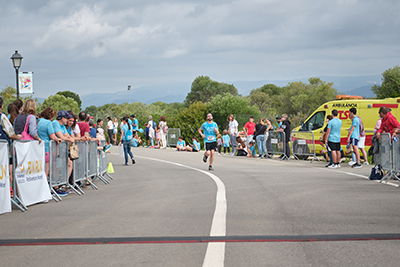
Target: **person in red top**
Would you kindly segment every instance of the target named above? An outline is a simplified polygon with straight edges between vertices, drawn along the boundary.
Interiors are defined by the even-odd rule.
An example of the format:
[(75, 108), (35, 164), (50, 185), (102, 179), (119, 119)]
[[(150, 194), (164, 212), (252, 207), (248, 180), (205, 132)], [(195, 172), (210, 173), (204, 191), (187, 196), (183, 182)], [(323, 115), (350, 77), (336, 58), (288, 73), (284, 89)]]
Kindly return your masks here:
[(246, 140), (246, 145), (248, 148), (250, 140), (251, 141), (253, 141), (254, 130), (256, 125), (254, 122), (254, 117), (252, 116), (250, 116), (249, 121), (244, 125), (243, 130), (245, 133), (247, 137)]
[(86, 136), (90, 141), (90, 134), (89, 136), (90, 129), (89, 125), (86, 121), (85, 123), (86, 115), (86, 113), (82, 111), (82, 112), (79, 113), (78, 118), (79, 121), (77, 123), (81, 132), (81, 137), (85, 137)]
[(381, 135), (382, 132), (390, 133), (392, 137), (396, 136), (396, 134), (400, 132), (400, 124), (395, 117), (391, 114), (390, 110), (386, 107), (381, 107), (379, 110), (379, 114), (382, 119), (381, 125), (379, 130), (377, 132), (377, 138), (380, 139)]

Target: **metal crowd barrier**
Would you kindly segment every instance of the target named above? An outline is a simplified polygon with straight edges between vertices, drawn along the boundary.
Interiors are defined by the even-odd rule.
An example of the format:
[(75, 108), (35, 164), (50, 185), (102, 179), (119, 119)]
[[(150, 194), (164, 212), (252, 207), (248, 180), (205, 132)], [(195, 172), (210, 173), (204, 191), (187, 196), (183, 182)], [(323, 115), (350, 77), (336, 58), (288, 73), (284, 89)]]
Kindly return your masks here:
[(181, 135), (181, 130), (178, 128), (169, 128), (167, 134), (167, 144), (169, 147), (174, 146), (176, 146), (180, 135)]
[[(13, 196), (9, 199), (11, 199), (11, 204), (14, 205), (22, 211), (28, 210), (27, 209), (27, 208), (22, 202), (18, 196), (17, 194), (17, 190), (16, 181), (14, 177), (13, 177), (11, 182), (10, 185), (13, 190)], [(12, 143), (9, 146), (8, 141), (4, 140), (0, 140), (0, 145), (5, 146), (7, 146), (7, 152), (8, 150), (6, 162), (7, 160), (6, 168), (8, 168), (9, 164), (10, 156), (9, 152), (11, 148), (12, 151), (12, 157), (11, 157), (14, 162), (15, 158), (14, 154), (15, 154)], [(12, 175), (11, 173), (8, 175), (12, 176), (14, 175), (14, 168)]]
[(398, 180), (400, 179), (396, 174), (399, 170), (399, 163), (394, 161), (399, 161), (399, 151), (400, 151), (398, 142), (394, 142), (392, 143), (391, 139), (391, 135), (388, 133), (381, 133), (380, 148), (378, 155), (376, 155), (375, 160), (376, 164), (380, 164), (383, 170), (387, 172), (382, 178), (379, 182), (386, 182), (393, 177)]
[(292, 155), (298, 160), (302, 159), (306, 159), (310, 156), (314, 157), (311, 161), (311, 164), (316, 158), (319, 162), (320, 161), (318, 157), (316, 155), (315, 142), (314, 135), (312, 131), (292, 131), (291, 136), (292, 151)]
[(68, 144), (64, 141), (57, 145), (52, 139), (49, 144), (49, 175), (48, 180), (53, 199), (57, 202), (63, 199), (58, 195), (54, 189), (56, 186), (60, 187), (64, 185), (68, 185), (68, 167), (66, 168), (68, 165)]
[(392, 143), (393, 147), (392, 155), (393, 163), (393, 171), (396, 179), (399, 180), (400, 180), (398, 173), (400, 173), (400, 142), (398, 141)]
[(265, 141), (266, 147), (266, 153), (271, 155), (278, 154), (285, 155), (284, 157), (286, 157), (286, 143), (285, 133), (283, 132), (279, 132), (268, 131), (268, 136)]
[[(82, 141), (75, 141), (75, 143), (78, 147), (79, 154), (79, 158), (73, 161), (73, 177), (75, 188), (77, 188), (80, 193), (84, 194), (83, 190), (80, 188), (88, 182), (87, 169), (87, 143)], [(91, 185), (93, 189), (98, 189), (96, 185)]]
[[(57, 202), (63, 199), (52, 189), (57, 186), (68, 186), (79, 195), (84, 194), (83, 190), (81, 188), (87, 181), (91, 185), (93, 189), (99, 189), (88, 178), (92, 176), (95, 178), (97, 177), (106, 184), (111, 183), (103, 176), (107, 175), (110, 179), (114, 179), (107, 172), (107, 156), (103, 149), (98, 150), (97, 141), (88, 141), (90, 142), (76, 141), (75, 144), (78, 145), (79, 154), (79, 158), (73, 161), (73, 168), (72, 173), (73, 181), (71, 185), (70, 183), (68, 175), (68, 166), (69, 158), (68, 143), (64, 141), (57, 145), (55, 141), (51, 140), (49, 146), (49, 173), (48, 182), (52, 197)], [(17, 158), (16, 151), (12, 143), (11, 145), (12, 149), (13, 174), (12, 172), (13, 179), (11, 185), (14, 193), (10, 202), (22, 211), (28, 210), (26, 206), (21, 200), (18, 195), (18, 193), (15, 175), (15, 170), (17, 167)], [(38, 142), (35, 140), (24, 140), (22, 141), (13, 141), (16, 142)], [(105, 145), (106, 141), (102, 140), (100, 144), (102, 149)], [(0, 139), (0, 143), (6, 143), (8, 142)]]
[[(99, 154), (98, 149), (98, 145), (97, 141), (87, 141), (88, 151), (87, 155), (88, 157), (87, 163), (88, 163), (87, 167), (87, 171), (88, 181), (93, 188), (94, 184), (92, 182), (93, 181), (97, 178), (99, 178), (103, 183), (107, 184), (111, 183), (106, 179), (98, 174), (99, 169), (98, 166), (98, 160), (99, 162), (98, 156)], [(92, 181), (90, 181), (89, 177), (90, 179), (91, 177)]]
[[(104, 176), (107, 175), (112, 181), (113, 179), (113, 177), (112, 176), (108, 174), (107, 169), (108, 169), (107, 160), (107, 153), (105, 153), (102, 149), (100, 150), (99, 151), (99, 166), (98, 175), (104, 179), (107, 180)], [(100, 143), (101, 148), (103, 148), (106, 144), (106, 140), (101, 140)]]

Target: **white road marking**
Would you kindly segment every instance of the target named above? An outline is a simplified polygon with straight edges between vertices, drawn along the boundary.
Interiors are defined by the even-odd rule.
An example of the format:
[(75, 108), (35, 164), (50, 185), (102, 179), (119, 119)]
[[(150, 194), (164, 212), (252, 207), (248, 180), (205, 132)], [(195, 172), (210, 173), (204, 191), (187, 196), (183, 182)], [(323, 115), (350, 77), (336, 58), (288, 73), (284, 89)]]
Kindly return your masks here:
[[(369, 177), (364, 175), (357, 174), (344, 171), (336, 170), (338, 172), (353, 176), (359, 177), (362, 178), (369, 180)], [(399, 185), (394, 183), (389, 182), (385, 182), (382, 184), (385, 184), (390, 185), (395, 187), (399, 187)], [(374, 182), (380, 183), (380, 180), (372, 180), (370, 181), (376, 181)], [(329, 168), (327, 168), (320, 168), (318, 169), (325, 170)]]
[[(140, 156), (135, 157), (151, 160), (162, 162), (194, 170), (202, 173), (208, 176), (213, 179), (217, 186), (216, 204), (211, 227), (210, 236), (226, 236), (226, 220), (227, 206), (225, 185), (223, 183), (217, 176), (209, 172), (192, 167), (188, 166), (182, 164), (164, 160)], [(207, 248), (203, 264), (204, 267), (210, 266), (217, 267), (224, 267), (225, 249), (225, 242), (209, 242)]]

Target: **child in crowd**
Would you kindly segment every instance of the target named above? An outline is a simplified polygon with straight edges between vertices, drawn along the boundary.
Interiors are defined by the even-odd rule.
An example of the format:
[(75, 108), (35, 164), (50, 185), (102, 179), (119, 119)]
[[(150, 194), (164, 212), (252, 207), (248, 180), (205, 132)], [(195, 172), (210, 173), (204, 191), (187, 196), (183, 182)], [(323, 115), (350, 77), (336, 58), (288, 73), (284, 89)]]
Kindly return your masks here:
[(143, 141), (142, 140), (138, 135), (136, 132), (135, 137), (137, 139), (137, 143), (139, 147), (140, 146), (143, 145)]
[(186, 149), (186, 145), (185, 141), (184, 141), (182, 136), (179, 136), (178, 141), (176, 147), (178, 151), (185, 151)]
[(90, 131), (89, 134), (91, 138), (96, 139), (97, 131), (94, 126), (94, 122), (93, 120), (89, 120), (89, 127)]
[(96, 137), (98, 140), (105, 140), (104, 129), (102, 128), (103, 124), (103, 120), (102, 119), (98, 119), (97, 122), (97, 127), (98, 125)]
[(199, 152), (201, 148), (201, 145), (197, 137), (195, 136), (192, 137), (193, 144), (188, 144), (190, 145), (186, 146), (185, 150), (187, 151), (194, 152)]
[(248, 156), (246, 157), (253, 158), (254, 158), (256, 154), (256, 151), (254, 145), (254, 141), (250, 141), (249, 143), (248, 150)]
[(228, 132), (229, 131), (225, 130), (224, 129), (222, 138), (224, 150), (224, 153), (225, 155), (227, 150), (228, 154), (230, 153), (230, 138), (228, 134)]
[(149, 131), (150, 125), (147, 123), (143, 124), (145, 125), (145, 139), (147, 142), (147, 147), (151, 146), (150, 145)]
[(238, 144), (237, 151), (237, 155), (235, 156), (247, 156), (248, 152), (247, 154), (245, 141), (244, 143), (240, 136), (237, 136), (236, 138), (237, 146)]
[(217, 140), (218, 150), (218, 154), (221, 154), (222, 146), (223, 145), (222, 136), (219, 134), (218, 133)]
[(161, 147), (161, 141), (160, 141), (161, 139), (160, 126), (157, 126), (155, 132), (156, 130), (156, 146), (157, 148)]
[(138, 141), (137, 137), (139, 136), (135, 135), (132, 139), (132, 147), (138, 147)]

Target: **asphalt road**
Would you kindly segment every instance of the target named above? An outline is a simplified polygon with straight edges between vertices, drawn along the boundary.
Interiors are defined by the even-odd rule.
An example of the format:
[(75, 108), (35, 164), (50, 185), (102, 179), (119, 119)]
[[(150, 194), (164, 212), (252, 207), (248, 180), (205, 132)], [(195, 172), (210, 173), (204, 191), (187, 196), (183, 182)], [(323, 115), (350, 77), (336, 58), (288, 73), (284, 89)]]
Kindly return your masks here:
[[(400, 243), (400, 220), (399, 216), (400, 188), (367, 180), (371, 167), (366, 165), (361, 169), (353, 169), (344, 163), (340, 169), (326, 169), (324, 163), (292, 160), (283, 162), (276, 159), (253, 159), (216, 155), (213, 172), (207, 170), (208, 164), (202, 163), (202, 153), (182, 152), (141, 148), (132, 149), (136, 159), (136, 165), (122, 166), (123, 159), (118, 157), (118, 148), (113, 146), (108, 158), (113, 164), (115, 172), (109, 186), (96, 179), (99, 190), (86, 188), (83, 196), (71, 194), (58, 203), (53, 202), (31, 206), (27, 212), (21, 212), (14, 208), (12, 213), (0, 215), (0, 266), (203, 266), (247, 266), (398, 266)], [(4, 244), (22, 244), (17, 246), (4, 246)]]

